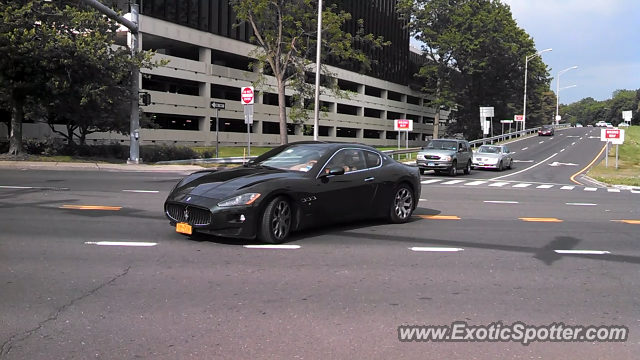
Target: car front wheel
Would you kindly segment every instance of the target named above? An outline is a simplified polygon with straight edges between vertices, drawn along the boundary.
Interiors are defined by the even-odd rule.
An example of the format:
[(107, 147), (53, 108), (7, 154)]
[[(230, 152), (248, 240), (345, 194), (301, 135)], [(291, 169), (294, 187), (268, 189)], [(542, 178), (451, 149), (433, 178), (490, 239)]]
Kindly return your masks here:
[(291, 232), (293, 216), (291, 206), (287, 199), (281, 196), (278, 196), (269, 202), (264, 211), (258, 230), (258, 239), (264, 243), (277, 244), (284, 242)]
[(415, 201), (413, 192), (409, 186), (404, 184), (402, 184), (396, 188), (392, 202), (391, 206), (391, 210), (389, 216), (391, 222), (396, 223), (404, 223), (408, 221), (411, 217), (413, 213), (414, 209), (414, 201)]

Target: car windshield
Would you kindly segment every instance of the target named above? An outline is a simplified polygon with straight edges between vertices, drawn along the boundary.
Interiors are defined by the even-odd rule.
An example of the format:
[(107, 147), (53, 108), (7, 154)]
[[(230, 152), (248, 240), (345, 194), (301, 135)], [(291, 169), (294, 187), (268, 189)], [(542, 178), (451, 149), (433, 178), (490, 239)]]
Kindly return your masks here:
[(456, 151), (458, 150), (457, 142), (453, 141), (441, 140), (431, 140), (427, 145), (425, 148), (426, 149), (451, 150)]
[(283, 146), (270, 151), (260, 156), (253, 161), (249, 163), (249, 166), (258, 166), (278, 168), (283, 170), (304, 171), (310, 171), (317, 163), (327, 152), (327, 146), (322, 144), (294, 144), (287, 146)]
[(501, 152), (501, 148), (498, 146), (486, 146), (484, 145), (480, 147), (477, 152), (479, 153), (483, 153), (498, 154)]

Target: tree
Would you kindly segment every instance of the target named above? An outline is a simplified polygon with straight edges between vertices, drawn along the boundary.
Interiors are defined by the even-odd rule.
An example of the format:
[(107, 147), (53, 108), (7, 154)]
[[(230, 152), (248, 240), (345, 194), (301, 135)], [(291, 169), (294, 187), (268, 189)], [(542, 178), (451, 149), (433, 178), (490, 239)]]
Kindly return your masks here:
[[(290, 116), (297, 122), (305, 122), (308, 118), (304, 100), (313, 98), (315, 86), (308, 83), (309, 73), (315, 74), (315, 60), (317, 41), (317, 14), (318, 4), (317, 0), (232, 0), (231, 3), (240, 23), (249, 23), (254, 31), (251, 41), (258, 46), (248, 55), (257, 60), (255, 65), (264, 70), (255, 84), (257, 88), (268, 88), (265, 73), (272, 75), (276, 83), (278, 98), (281, 144), (288, 144), (286, 97), (285, 92), (288, 87), (294, 91), (292, 108)], [(374, 62), (366, 55), (365, 48), (378, 49), (390, 44), (383, 39), (370, 34), (365, 34), (362, 20), (357, 21), (357, 30), (354, 34), (344, 31), (345, 24), (351, 20), (351, 15), (343, 10), (339, 11), (335, 3), (322, 10), (322, 63), (329, 59), (342, 63), (357, 62), (361, 65), (361, 71), (366, 72)], [(351, 92), (340, 90), (336, 81), (329, 80), (321, 84), (324, 88), (338, 98), (349, 98)], [(336, 76), (323, 64), (320, 73), (330, 80)]]
[[(599, 121), (609, 122), (616, 125), (622, 122), (622, 111), (633, 111), (638, 109), (640, 100), (640, 89), (636, 90), (617, 90), (613, 92), (611, 98), (601, 101), (597, 101), (591, 97), (585, 98), (571, 104), (566, 105), (562, 104), (560, 108), (561, 114), (573, 124), (578, 123), (586, 125), (592, 125)], [(632, 124), (637, 124), (638, 119), (637, 115), (638, 113), (636, 110), (632, 120)]]
[[(122, 123), (128, 116), (132, 96), (128, 85), (131, 74), (129, 70), (135, 64), (142, 68), (150, 68), (164, 64), (150, 61), (154, 53), (140, 51), (134, 59), (126, 49), (113, 49), (118, 24), (79, 1), (63, 1), (49, 2), (17, 0), (0, 3), (0, 10), (4, 20), (0, 28), (0, 85), (4, 86), (11, 104), (11, 120), (10, 153), (16, 155), (22, 152), (22, 124), (26, 111), (34, 118), (42, 118), (55, 130), (52, 124), (61, 122), (67, 125), (67, 134), (62, 134), (71, 142), (76, 129), (82, 144), (88, 134), (94, 131), (128, 131)], [(27, 103), (37, 104), (27, 109)]]

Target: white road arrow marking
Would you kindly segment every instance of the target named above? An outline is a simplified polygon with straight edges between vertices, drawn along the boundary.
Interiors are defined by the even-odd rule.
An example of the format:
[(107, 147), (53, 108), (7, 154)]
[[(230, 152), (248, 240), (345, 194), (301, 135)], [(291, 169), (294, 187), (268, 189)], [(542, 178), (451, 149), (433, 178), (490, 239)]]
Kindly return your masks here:
[(567, 163), (554, 162), (548, 165), (553, 166), (561, 166), (563, 165), (568, 166), (579, 166), (578, 164), (568, 163)]

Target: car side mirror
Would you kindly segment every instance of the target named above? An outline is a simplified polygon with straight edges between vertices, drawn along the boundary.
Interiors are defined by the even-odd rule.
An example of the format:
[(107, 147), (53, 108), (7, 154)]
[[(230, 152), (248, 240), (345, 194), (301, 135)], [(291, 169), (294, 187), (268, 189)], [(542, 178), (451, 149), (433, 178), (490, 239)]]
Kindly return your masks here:
[(326, 172), (321, 175), (321, 177), (326, 177), (332, 175), (342, 175), (346, 172), (345, 171), (343, 167), (335, 167), (337, 168), (332, 168), (327, 174)]

